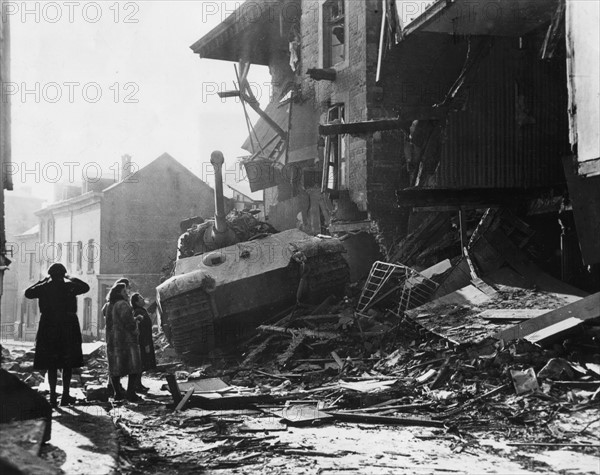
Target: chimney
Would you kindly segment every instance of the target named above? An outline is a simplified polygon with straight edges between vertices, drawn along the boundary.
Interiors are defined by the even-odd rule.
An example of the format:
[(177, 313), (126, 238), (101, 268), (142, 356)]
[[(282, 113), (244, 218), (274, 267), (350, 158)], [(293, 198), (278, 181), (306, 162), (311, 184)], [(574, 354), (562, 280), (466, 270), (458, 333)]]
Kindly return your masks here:
[(122, 181), (129, 178), (133, 171), (131, 167), (131, 159), (132, 157), (128, 154), (124, 154), (121, 158), (121, 175), (120, 180)]

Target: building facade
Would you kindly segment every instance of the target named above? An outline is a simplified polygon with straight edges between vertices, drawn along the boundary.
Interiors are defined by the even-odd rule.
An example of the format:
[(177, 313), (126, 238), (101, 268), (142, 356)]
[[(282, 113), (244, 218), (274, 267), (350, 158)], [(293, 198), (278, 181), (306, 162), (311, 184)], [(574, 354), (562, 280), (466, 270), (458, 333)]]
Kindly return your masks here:
[[(434, 0), (423, 1), (393, 0), (266, 0), (242, 5), (220, 25), (191, 46), (201, 58), (239, 62), (239, 91), (226, 91), (223, 97), (239, 97), (262, 117), (243, 146), (251, 153), (244, 161), (252, 189), (265, 189), (265, 211), (271, 223), (282, 228), (298, 225), (311, 232), (352, 232), (366, 228), (375, 233), (387, 256), (393, 255), (394, 246), (433, 212), (462, 223), (462, 213), (490, 208), (508, 208), (538, 226), (539, 235), (547, 235), (549, 248), (582, 248), (572, 259), (575, 266), (600, 262), (598, 172), (600, 141), (598, 134), (598, 43), (584, 38), (598, 39), (598, 3), (575, 0), (493, 0), (482, 2)], [(273, 80), (271, 103), (262, 112), (244, 80), (249, 64), (268, 66)], [(574, 217), (578, 233), (565, 232)]]
[[(0, 303), (3, 295), (3, 283), (5, 272), (9, 267), (10, 263), (10, 259), (7, 255), (6, 239), (5, 232), (5, 205), (4, 190), (12, 190), (12, 175), (8, 173), (11, 162), (11, 105), (10, 96), (3, 93), (0, 103)], [(10, 83), (10, 15), (3, 14), (0, 23), (0, 84), (2, 85)], [(5, 12), (6, 0), (0, 0), (0, 11)]]
[(39, 226), (36, 224), (21, 234), (14, 236), (14, 245), (18, 246), (18, 252), (14, 254), (14, 258), (9, 272), (14, 274), (14, 298), (8, 299), (13, 308), (3, 310), (3, 323), (6, 316), (11, 315), (12, 323), (5, 325), (5, 336), (28, 341), (35, 341), (39, 319), (39, 309), (37, 301), (26, 299), (23, 291), (38, 281), (45, 271), (40, 268), (41, 264), (38, 253), (40, 243)]
[(30, 275), (25, 263), (30, 257), (30, 252), (34, 252), (35, 246), (31, 242), (31, 236), (32, 228), (37, 227), (37, 218), (34, 213), (42, 207), (43, 200), (33, 196), (29, 187), (7, 191), (5, 195), (6, 210), (5, 214), (6, 236), (6, 247), (11, 260), (11, 264), (4, 274), (4, 294), (1, 302), (0, 319), (2, 326), (2, 334), (8, 337), (13, 334), (19, 336), (21, 321), (20, 314), (21, 296), (18, 289), (23, 288), (21, 284), (24, 274)]
[[(182, 220), (195, 216), (208, 217), (214, 215), (214, 193), (210, 187), (168, 154), (164, 154), (132, 174), (124, 173), (126, 178), (99, 191), (90, 191), (52, 204), (36, 213), (39, 219), (39, 240), (36, 252), (40, 263), (40, 276), (43, 276), (51, 263), (60, 262), (64, 264), (69, 274), (86, 282), (91, 291), (78, 297), (78, 314), (84, 336), (89, 339), (102, 335), (103, 328), (100, 312), (110, 288), (117, 278), (126, 277), (131, 281), (132, 291), (138, 292), (153, 300), (156, 286), (160, 283), (162, 269), (174, 259)], [(126, 157), (122, 169), (131, 169)]]

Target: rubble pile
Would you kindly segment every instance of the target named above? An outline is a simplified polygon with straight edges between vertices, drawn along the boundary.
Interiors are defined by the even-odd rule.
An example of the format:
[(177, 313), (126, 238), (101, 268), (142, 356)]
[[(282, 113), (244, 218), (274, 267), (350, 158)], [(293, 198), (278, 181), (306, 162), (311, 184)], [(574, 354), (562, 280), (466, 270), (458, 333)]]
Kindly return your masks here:
[[(523, 339), (506, 341), (488, 336), (475, 338), (470, 343), (458, 344), (424, 327), (416, 320), (381, 306), (369, 310), (369, 316), (358, 316), (353, 312), (357, 297), (336, 302), (329, 299), (317, 307), (300, 306), (262, 326), (252, 340), (239, 347), (239, 353), (217, 358), (200, 366), (183, 363), (166, 378), (173, 399), (163, 398), (160, 406), (142, 406), (130, 415), (123, 407), (116, 409), (126, 450), (123, 467), (152, 467), (168, 461), (182, 468), (198, 464), (213, 469), (240, 467), (283, 454), (338, 458), (349, 453), (327, 451), (315, 445), (292, 443), (283, 435), (294, 427), (363, 426), (407, 426), (420, 428), (418, 437), (425, 439), (448, 439), (459, 452), (473, 446), (494, 451), (479, 441), (491, 437), (519, 448), (568, 447), (594, 455), (600, 446), (598, 409), (600, 405), (600, 348), (593, 336), (600, 328), (599, 320), (588, 321), (585, 331), (573, 332), (549, 345), (542, 346)], [(561, 296), (503, 286), (492, 300), (471, 308), (461, 307), (462, 314), (501, 311), (530, 303), (548, 309), (561, 304)], [(513, 320), (493, 324), (495, 331), (514, 326)]]
[[(481, 217), (462, 256), (452, 255), (453, 245), (444, 247), (445, 262), (427, 262), (433, 267), (419, 271), (398, 264), (376, 263), (363, 286), (351, 285), (343, 300), (329, 298), (317, 306), (298, 304), (262, 323), (253, 338), (237, 346), (234, 353), (215, 352), (202, 366), (185, 363), (167, 377), (175, 411), (166, 413), (165, 422), (197, 435), (195, 449), (188, 451), (170, 446), (159, 449), (145, 461), (171, 457), (216, 468), (254, 464), (256, 460), (291, 450), (278, 435), (293, 427), (323, 425), (417, 426), (424, 432), (417, 437), (453, 440), (457, 448), (478, 445), (482, 436), (507, 441), (516, 447), (572, 447), (592, 454), (600, 445), (597, 411), (600, 404), (600, 315), (596, 309), (600, 293), (590, 297), (549, 277), (528, 260), (525, 249), (533, 236), (527, 226), (508, 213), (487, 212)], [(409, 237), (399, 249), (410, 261), (421, 255), (423, 244)], [(297, 455), (341, 456), (311, 446), (293, 447)], [(439, 225), (434, 216), (420, 227), (427, 230), (438, 225), (440, 233), (455, 236), (455, 229)], [(138, 440), (152, 438), (152, 431), (140, 423)], [(138, 447), (136, 465), (146, 456), (144, 447)]]
[[(532, 238), (526, 227), (505, 214), (484, 213), (463, 256), (453, 256), (420, 271), (400, 264), (375, 262), (365, 283), (349, 285), (344, 298), (329, 297), (316, 306), (298, 302), (288, 309), (264, 319), (250, 338), (232, 348), (217, 348), (201, 361), (177, 354), (164, 333), (154, 334), (158, 369), (149, 375), (153, 388), (136, 407), (110, 400), (104, 344), (84, 344), (87, 366), (73, 379), (85, 392), (86, 402), (104, 401), (120, 433), (122, 473), (194, 472), (198, 466), (218, 470), (265, 463), (277, 457), (347, 458), (358, 454), (351, 449), (328, 449), (293, 435), (296, 428), (336, 428), (393, 427), (413, 428), (412, 438), (450, 441), (454, 452), (478, 449), (489, 454), (511, 447), (534, 451), (540, 447), (577, 449), (584, 455), (596, 455), (600, 443), (600, 294), (588, 295), (550, 278), (529, 261), (523, 247)], [(3, 368), (18, 372), (31, 386), (44, 388), (31, 369), (32, 352), (12, 356), (3, 350)], [(412, 242), (414, 256), (420, 255), (418, 243)], [(524, 453), (509, 453), (515, 460)]]

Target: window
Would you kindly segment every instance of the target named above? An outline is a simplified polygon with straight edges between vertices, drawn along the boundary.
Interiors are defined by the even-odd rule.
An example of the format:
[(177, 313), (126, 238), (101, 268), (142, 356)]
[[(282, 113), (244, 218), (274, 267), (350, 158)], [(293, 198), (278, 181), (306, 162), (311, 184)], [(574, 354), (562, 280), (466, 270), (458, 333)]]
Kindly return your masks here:
[(50, 218), (47, 224), (47, 242), (52, 243), (54, 240), (54, 219)]
[(37, 301), (33, 300), (27, 299), (23, 297), (21, 308), (21, 321), (25, 323), (26, 328), (31, 328), (35, 326), (37, 320), (38, 308)]
[(83, 249), (82, 242), (78, 240), (77, 245), (77, 263), (76, 267), (78, 272), (82, 272)]
[(35, 280), (35, 255), (34, 253), (30, 253), (28, 254), (29, 266), (29, 280), (31, 281)]
[(346, 59), (345, 44), (345, 19), (344, 0), (328, 0), (323, 5), (323, 68), (328, 68), (342, 62)]
[(67, 244), (66, 242), (67, 248), (67, 267), (68, 271), (71, 271), (71, 267), (73, 262), (73, 244), (72, 242), (68, 242)]
[[(346, 135), (334, 135), (326, 137), (325, 144), (325, 156), (323, 174), (322, 188), (323, 192), (328, 191), (336, 191), (348, 188), (348, 166), (346, 140)], [(327, 123), (345, 123), (345, 106), (342, 104), (337, 104), (329, 109), (327, 115)]]
[(82, 331), (90, 331), (92, 326), (92, 299), (88, 297), (84, 298), (83, 313), (83, 326)]
[(86, 255), (87, 261), (87, 272), (91, 274), (94, 270), (94, 262), (96, 259), (96, 252), (95, 244), (93, 238), (88, 241), (87, 247), (87, 251)]

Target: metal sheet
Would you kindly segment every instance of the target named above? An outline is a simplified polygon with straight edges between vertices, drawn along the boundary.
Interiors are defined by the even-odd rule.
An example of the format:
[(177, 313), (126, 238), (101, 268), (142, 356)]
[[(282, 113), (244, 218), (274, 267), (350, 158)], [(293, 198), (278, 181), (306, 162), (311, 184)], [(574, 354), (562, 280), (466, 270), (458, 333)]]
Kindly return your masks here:
[(569, 150), (566, 108), (567, 100), (564, 85), (564, 62), (558, 58), (552, 63), (536, 60), (534, 46), (530, 44), (527, 50), (520, 50), (516, 40), (497, 38), (489, 55), (483, 61), (475, 76), (468, 81), (468, 100), (464, 111), (453, 112), (449, 116), (438, 171), (437, 187), (493, 187), (498, 188), (550, 186), (564, 181), (561, 159)]

